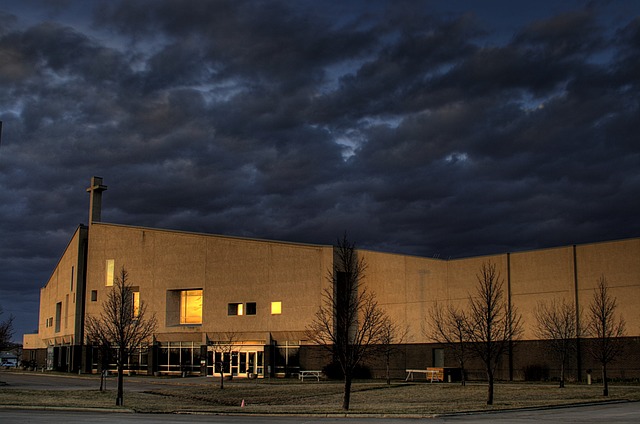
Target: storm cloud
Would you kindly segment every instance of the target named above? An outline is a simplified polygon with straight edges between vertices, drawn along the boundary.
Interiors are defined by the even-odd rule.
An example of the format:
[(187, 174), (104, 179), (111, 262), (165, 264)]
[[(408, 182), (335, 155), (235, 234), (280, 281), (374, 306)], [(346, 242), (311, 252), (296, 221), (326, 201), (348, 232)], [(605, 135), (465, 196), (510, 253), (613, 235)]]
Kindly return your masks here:
[(88, 197), (85, 190), (92, 175), (102, 176), (109, 189), (104, 195), (102, 218), (107, 222), (330, 245), (346, 230), (358, 247), (441, 258), (476, 255), (640, 236), (640, 19), (638, 2), (535, 2), (535, 9), (506, 2), (419, 2), (159, 1), (4, 2), (0, 9), (0, 118), (3, 122), (0, 162), (0, 302), (6, 314), (16, 315), (16, 339), (37, 327), (38, 294), (78, 224), (88, 221)]

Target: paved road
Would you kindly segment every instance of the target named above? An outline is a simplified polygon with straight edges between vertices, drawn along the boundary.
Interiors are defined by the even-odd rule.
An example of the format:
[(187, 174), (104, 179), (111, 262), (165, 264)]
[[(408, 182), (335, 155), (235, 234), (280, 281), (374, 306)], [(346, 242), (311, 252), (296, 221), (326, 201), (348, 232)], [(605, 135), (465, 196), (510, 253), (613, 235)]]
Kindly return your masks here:
[(297, 423), (318, 423), (322, 424), (341, 423), (407, 424), (420, 421), (431, 424), (450, 423), (475, 423), (492, 422), (522, 424), (541, 423), (607, 423), (635, 424), (640, 422), (640, 403), (636, 402), (620, 403), (552, 409), (449, 416), (428, 419), (378, 418), (352, 418), (292, 417), (197, 415), (178, 415), (84, 412), (47, 411), (33, 410), (0, 410), (0, 422), (7, 424), (45, 423), (52, 424), (109, 423), (120, 424), (171, 423), (175, 424), (190, 423), (238, 424)]

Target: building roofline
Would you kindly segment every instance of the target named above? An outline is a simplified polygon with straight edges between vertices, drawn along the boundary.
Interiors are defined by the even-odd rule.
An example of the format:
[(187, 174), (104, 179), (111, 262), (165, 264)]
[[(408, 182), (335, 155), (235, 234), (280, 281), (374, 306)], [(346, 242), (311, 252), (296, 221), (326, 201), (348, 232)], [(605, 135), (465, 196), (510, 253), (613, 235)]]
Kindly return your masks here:
[(59, 264), (71, 245), (71, 242), (82, 229), (87, 229), (88, 227), (83, 224), (79, 224), (76, 228), (72, 235), (69, 239), (66, 245), (58, 259), (49, 276), (44, 284), (41, 288), (47, 287), (48, 283), (51, 279), (58, 268)]
[[(640, 236), (619, 239), (599, 240), (599, 241), (534, 248), (466, 256), (445, 258), (424, 256), (413, 254), (408, 254), (356, 247), (357, 251), (365, 253), (367, 252), (390, 255), (401, 256), (445, 262), (514, 254), (529, 253), (533, 252), (566, 248), (591, 246), (601, 244), (623, 242), (640, 241)], [(107, 226), (170, 233), (211, 237), (223, 239), (242, 241), (251, 241), (263, 243), (278, 244), (314, 248), (334, 248), (335, 245), (307, 243), (237, 236), (225, 235), (210, 233), (162, 228), (131, 225), (102, 222), (94, 222), (93, 226)], [(43, 287), (47, 286), (64, 255), (70, 247), (71, 242), (81, 229), (89, 229), (85, 224), (79, 224), (67, 244)]]
[(601, 240), (590, 242), (567, 244), (535, 248), (526, 248), (519, 250), (507, 251), (477, 255), (473, 255), (451, 258), (448, 260), (457, 260), (479, 258), (493, 256), (497, 256), (509, 254), (515, 254), (528, 253), (542, 251), (576, 247), (583, 247), (609, 243), (640, 241), (640, 237), (636, 236), (624, 237), (626, 238)]
[(264, 243), (279, 244), (318, 248), (333, 248), (333, 245), (307, 243), (288, 241), (258, 238), (225, 235), (210, 233), (172, 229), (131, 225), (102, 222), (94, 222), (92, 226), (109, 226), (143, 230), (150, 231), (154, 231), (170, 233), (175, 233), (189, 235), (212, 237), (223, 239), (246, 241), (254, 241)]
[(626, 237), (627, 238), (602, 240), (591, 242), (578, 243), (543, 247), (533, 248), (526, 248), (519, 250), (505, 251), (501, 251), (493, 253), (485, 253), (481, 254), (455, 257), (442, 258), (439, 256), (423, 256), (415, 254), (409, 254), (379, 250), (368, 248), (360, 248), (356, 247), (357, 251), (365, 253), (367, 252), (384, 254), (418, 258), (447, 262), (448, 261), (464, 260), (491, 257), (512, 254), (521, 254), (574, 247), (583, 247), (601, 244), (610, 243), (640, 241), (640, 237), (636, 236)]

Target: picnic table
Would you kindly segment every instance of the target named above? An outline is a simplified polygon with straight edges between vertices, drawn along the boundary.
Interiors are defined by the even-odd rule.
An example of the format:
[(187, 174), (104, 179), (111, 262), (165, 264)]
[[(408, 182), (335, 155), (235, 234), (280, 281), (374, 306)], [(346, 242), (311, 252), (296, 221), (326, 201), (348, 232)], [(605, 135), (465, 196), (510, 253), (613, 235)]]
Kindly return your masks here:
[(303, 382), (305, 377), (316, 377), (319, 382), (321, 377), (322, 371), (314, 370), (300, 370), (298, 374), (299, 379)]
[(413, 381), (413, 375), (421, 373), (426, 375), (426, 380), (427, 378), (430, 382), (437, 381), (443, 381), (443, 372), (442, 368), (429, 368), (425, 369), (406, 369), (407, 375), (404, 381), (409, 381), (409, 380)]

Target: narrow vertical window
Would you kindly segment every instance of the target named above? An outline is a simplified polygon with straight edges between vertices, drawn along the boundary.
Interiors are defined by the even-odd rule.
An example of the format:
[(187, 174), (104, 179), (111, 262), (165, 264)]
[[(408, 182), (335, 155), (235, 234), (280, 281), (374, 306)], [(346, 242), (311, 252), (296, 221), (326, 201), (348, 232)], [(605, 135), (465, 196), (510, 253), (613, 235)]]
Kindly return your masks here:
[(92, 290), (91, 293), (91, 297), (90, 299), (92, 302), (96, 302), (97, 300), (98, 294), (97, 290)]
[(73, 292), (74, 288), (74, 271), (75, 269), (73, 265), (71, 270), (70, 287), (70, 291)]
[(202, 298), (203, 292), (200, 288), (200, 290), (187, 290), (181, 291), (180, 306), (180, 324), (202, 324), (202, 306), (203, 302)]
[(64, 328), (67, 329), (68, 327), (68, 319), (69, 315), (68, 311), (69, 307), (69, 294), (66, 294), (65, 298), (64, 323)]
[(106, 278), (105, 285), (108, 286), (113, 286), (114, 278), (114, 260), (109, 258), (106, 262)]
[(57, 304), (56, 302), (55, 317), (55, 332), (60, 332), (61, 324), (62, 306), (62, 302), (58, 302)]
[(274, 315), (278, 315), (282, 313), (282, 308), (281, 301), (273, 301), (275, 302), (271, 302), (271, 314)]
[(133, 313), (134, 317), (138, 318), (140, 311), (140, 292), (138, 291), (133, 291), (132, 294), (132, 299)]

